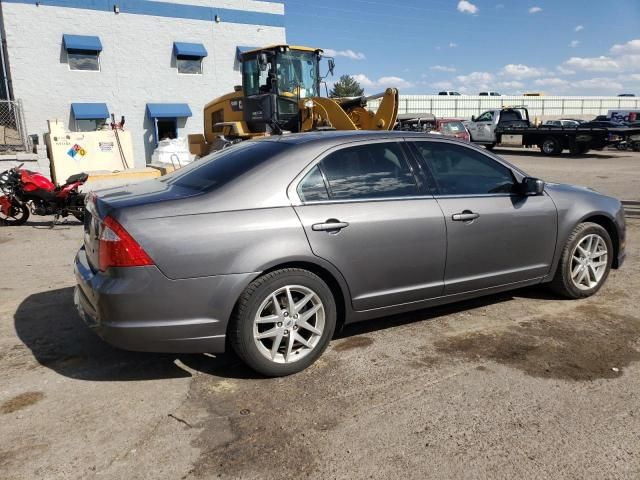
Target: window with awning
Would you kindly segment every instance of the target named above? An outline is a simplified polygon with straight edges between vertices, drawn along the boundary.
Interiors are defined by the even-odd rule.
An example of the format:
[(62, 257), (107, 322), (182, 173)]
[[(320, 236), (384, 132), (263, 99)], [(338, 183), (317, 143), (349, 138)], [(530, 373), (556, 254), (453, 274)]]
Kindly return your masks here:
[(192, 112), (188, 104), (184, 103), (149, 103), (147, 106), (147, 116), (154, 121), (155, 128), (154, 130), (156, 145), (159, 140), (170, 139), (174, 139), (178, 137), (178, 119), (184, 119), (192, 116)]
[(94, 131), (107, 122), (110, 115), (106, 103), (82, 103), (79, 102), (70, 104), (75, 124), (75, 131)]
[(100, 71), (99, 55), (103, 48), (99, 37), (95, 36), (81, 35), (63, 34), (63, 45), (67, 55), (67, 59), (70, 70), (93, 71)]
[(203, 44), (198, 43), (174, 42), (174, 46), (173, 48), (176, 59), (176, 64), (178, 73), (185, 74), (202, 74), (202, 60), (209, 54)]

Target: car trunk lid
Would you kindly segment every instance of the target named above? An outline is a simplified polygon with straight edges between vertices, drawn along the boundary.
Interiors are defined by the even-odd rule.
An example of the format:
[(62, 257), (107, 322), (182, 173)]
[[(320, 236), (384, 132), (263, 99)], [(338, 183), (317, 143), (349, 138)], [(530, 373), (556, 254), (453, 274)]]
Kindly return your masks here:
[(120, 222), (126, 212), (138, 208), (142, 208), (148, 205), (177, 200), (197, 195), (198, 192), (156, 181), (150, 181), (137, 184), (118, 187), (91, 193), (87, 198), (86, 211), (84, 221), (84, 245), (89, 263), (93, 271), (98, 271), (100, 264), (100, 238), (105, 226), (104, 222), (106, 217), (110, 216)]

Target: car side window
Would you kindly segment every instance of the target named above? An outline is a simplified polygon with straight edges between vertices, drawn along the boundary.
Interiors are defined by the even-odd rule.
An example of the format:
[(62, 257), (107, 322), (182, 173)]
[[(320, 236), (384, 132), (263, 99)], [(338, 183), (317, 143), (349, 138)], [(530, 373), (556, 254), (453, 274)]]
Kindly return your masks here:
[(416, 142), (415, 144), (420, 155), (431, 171), (438, 187), (438, 194), (443, 195), (470, 195), (508, 193), (515, 192), (516, 182), (510, 169), (487, 156), (471, 148), (458, 145), (439, 142)]
[(328, 183), (329, 194), (333, 200), (368, 199), (373, 199), (419, 195), (418, 186), (400, 144), (396, 142), (376, 143), (343, 148), (330, 154), (319, 163)]
[(305, 202), (320, 201), (324, 201), (329, 200), (328, 192), (321, 172), (317, 164), (303, 179), (298, 186), (297, 191), (301, 201)]
[(476, 122), (492, 121), (493, 116), (492, 112), (488, 111), (480, 115), (476, 120)]

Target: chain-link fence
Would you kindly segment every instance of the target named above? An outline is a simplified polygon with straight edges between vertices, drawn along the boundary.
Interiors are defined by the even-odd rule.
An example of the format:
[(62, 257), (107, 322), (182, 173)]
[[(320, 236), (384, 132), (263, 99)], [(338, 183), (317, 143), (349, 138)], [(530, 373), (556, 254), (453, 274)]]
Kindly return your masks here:
[(29, 139), (26, 132), (22, 103), (20, 100), (15, 101), (9, 100), (0, 100), (0, 152), (21, 152), (29, 150)]

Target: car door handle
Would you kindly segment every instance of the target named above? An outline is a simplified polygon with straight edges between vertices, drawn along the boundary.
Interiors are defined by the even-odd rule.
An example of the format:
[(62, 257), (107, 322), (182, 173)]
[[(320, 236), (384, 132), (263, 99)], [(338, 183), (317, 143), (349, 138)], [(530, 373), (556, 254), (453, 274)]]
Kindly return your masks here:
[(317, 223), (312, 225), (312, 231), (320, 231), (337, 232), (344, 228), (348, 227), (349, 223), (340, 221), (336, 219), (329, 219), (322, 223)]
[(452, 215), (452, 220), (455, 221), (471, 221), (477, 219), (480, 215), (479, 213), (475, 213), (468, 210), (463, 211), (463, 212), (455, 214)]

